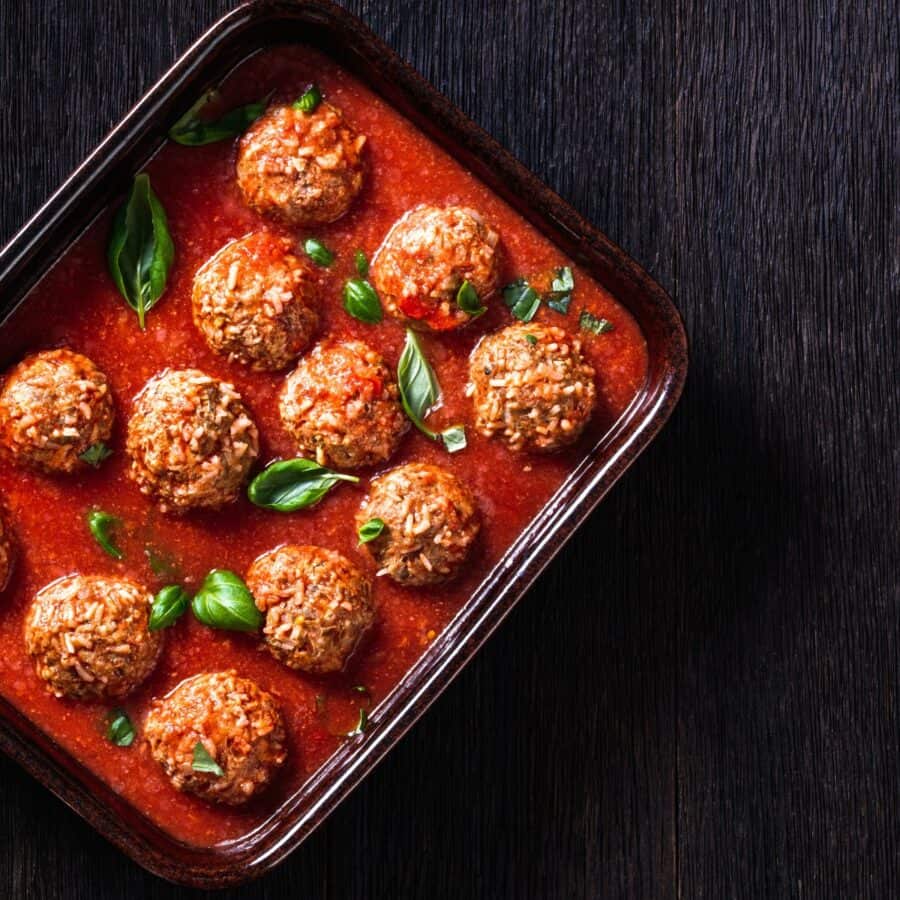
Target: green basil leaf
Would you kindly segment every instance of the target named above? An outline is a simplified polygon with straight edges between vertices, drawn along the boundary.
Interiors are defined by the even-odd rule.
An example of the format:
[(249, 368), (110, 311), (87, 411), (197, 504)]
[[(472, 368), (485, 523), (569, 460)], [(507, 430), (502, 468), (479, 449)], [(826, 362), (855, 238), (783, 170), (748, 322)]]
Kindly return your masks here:
[(112, 455), (113, 451), (108, 448), (102, 440), (89, 446), (83, 453), (79, 454), (79, 458), (86, 463), (95, 468), (99, 468), (102, 462)]
[(136, 176), (128, 199), (115, 215), (107, 253), (109, 270), (115, 284), (127, 303), (137, 314), (140, 327), (144, 329), (146, 314), (164, 293), (169, 272), (174, 259), (174, 246), (168, 228), (165, 211), (151, 188), (148, 176), (143, 173)]
[(232, 571), (215, 569), (207, 575), (192, 602), (192, 609), (196, 618), (207, 626), (226, 630), (245, 631), (256, 631), (263, 624), (263, 615), (256, 606), (250, 591), (242, 579)]
[(359, 279), (349, 279), (345, 284), (343, 290), (344, 309), (353, 317), (367, 324), (377, 324), (382, 321), (383, 313), (380, 300), (374, 288), (367, 280)]
[(359, 716), (357, 726), (352, 730), (346, 733), (346, 737), (353, 737), (361, 735), (367, 730), (369, 722), (367, 711), (363, 708), (359, 708)]
[(539, 308), (541, 300), (539, 295), (525, 279), (519, 279), (503, 289), (504, 302), (510, 309), (514, 317), (524, 322), (531, 321)]
[(475, 289), (468, 280), (464, 280), (456, 295), (456, 303), (462, 311), (473, 317), (480, 316), (486, 312), (486, 308), (482, 303)]
[(354, 260), (355, 268), (360, 277), (363, 279), (367, 277), (369, 270), (369, 262), (365, 254), (362, 250), (357, 250), (354, 255)]
[(358, 529), (359, 544), (364, 544), (369, 542), (380, 536), (385, 527), (385, 522), (379, 518), (371, 518)]
[(189, 597), (182, 587), (178, 585), (168, 585), (160, 590), (154, 598), (148, 627), (150, 631), (160, 630), (171, 625), (184, 614), (190, 603)]
[(114, 543), (110, 533), (122, 523), (118, 517), (95, 508), (87, 514), (87, 525), (94, 539), (110, 557), (119, 560), (123, 559), (123, 554)]
[(465, 429), (463, 425), (457, 425), (446, 429), (440, 434), (440, 438), (448, 452), (453, 453), (463, 450), (467, 445)]
[(178, 562), (168, 553), (163, 552), (148, 544), (144, 549), (150, 569), (157, 577), (176, 578), (178, 574)]
[(538, 338), (533, 334), (525, 334), (526, 341), (533, 346), (538, 343)]
[(116, 708), (109, 712), (107, 716), (107, 724), (106, 735), (108, 740), (114, 744), (121, 747), (128, 747), (133, 743), (135, 736), (135, 730), (129, 717), (125, 711), (120, 708)]
[(434, 439), (437, 435), (424, 426), (423, 420), (440, 399), (440, 389), (434, 371), (425, 357), (417, 336), (411, 329), (407, 329), (405, 345), (398, 363), (397, 375), (402, 405), (408, 416), (419, 429)]
[(557, 269), (556, 275), (551, 283), (551, 290), (545, 297), (548, 307), (562, 314), (567, 314), (571, 302), (574, 285), (574, 279), (570, 266)]
[(218, 92), (213, 90), (207, 92), (173, 125), (168, 134), (170, 139), (185, 146), (201, 146), (232, 138), (243, 133), (265, 110), (271, 95), (258, 102), (247, 104), (231, 110), (214, 121), (204, 121), (200, 119), (198, 113), (218, 96)]
[(318, 265), (325, 268), (329, 267), (334, 260), (334, 253), (327, 248), (322, 242), (314, 238), (308, 238), (304, 244), (304, 249), (307, 255)]
[(607, 319), (596, 317), (586, 310), (582, 310), (579, 319), (579, 325), (582, 330), (589, 331), (596, 335), (599, 335), (613, 331), (614, 327)]
[(291, 512), (315, 505), (338, 481), (359, 482), (358, 477), (333, 471), (307, 459), (297, 458), (271, 463), (252, 480), (248, 488), (248, 498), (257, 506), (282, 512)]
[(318, 107), (322, 100), (322, 94), (317, 85), (312, 83), (305, 91), (292, 105), (294, 109), (310, 114)]
[(223, 770), (209, 753), (199, 740), (195, 745), (193, 751), (192, 769), (199, 772), (208, 773), (221, 777), (225, 775)]

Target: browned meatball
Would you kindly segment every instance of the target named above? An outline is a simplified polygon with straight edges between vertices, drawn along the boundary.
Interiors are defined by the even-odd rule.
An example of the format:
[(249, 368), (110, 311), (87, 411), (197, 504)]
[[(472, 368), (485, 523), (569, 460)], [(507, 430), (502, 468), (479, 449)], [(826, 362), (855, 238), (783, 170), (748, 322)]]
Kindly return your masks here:
[(410, 326), (421, 330), (442, 331), (466, 325), (474, 316), (460, 307), (457, 301), (457, 294), (464, 281), (468, 281), (483, 305), (497, 289), (499, 280), (498, 234), (475, 210), (457, 206), (441, 207), (421, 206), (404, 215), (392, 228), (373, 260), (371, 268), (371, 279), (387, 311)]
[(281, 419), (297, 443), (300, 455), (314, 459), (321, 465), (339, 468), (354, 468), (379, 464), (387, 460), (396, 450), (409, 425), (399, 401), (399, 391), (393, 376), (380, 355), (362, 341), (318, 344), (287, 378), (280, 400)]
[(339, 553), (313, 546), (286, 545), (265, 553), (254, 562), (247, 574), (247, 583), (261, 612), (265, 614), (264, 633), (267, 647), (274, 657), (293, 669), (319, 674), (340, 671), (373, 621), (375, 613), (369, 582), (360, 570)]
[(261, 213), (274, 216), (293, 225), (308, 225), (332, 222), (346, 213), (363, 185), (363, 164), (361, 154), (366, 138), (347, 125), (338, 109), (323, 101), (311, 114), (297, 109), (290, 105), (273, 106), (249, 128), (240, 141), (237, 163), (237, 180), (247, 203)]
[(308, 344), (319, 322), (316, 299), (316, 280), (309, 264), (294, 254), (291, 242), (265, 232), (258, 232), (226, 245), (196, 273), (193, 285), (193, 319), (210, 348), (236, 362), (245, 363), (258, 370), (275, 370), (287, 367)]
[[(285, 731), (280, 710), (274, 698), (250, 679), (238, 676), (234, 671), (198, 674), (182, 682), (164, 698), (154, 700), (145, 723), (144, 733), (152, 756), (162, 767), (176, 789), (216, 802), (233, 806), (245, 803), (267, 786), (287, 756)], [(197, 768), (198, 744), (213, 761), (221, 773), (202, 771), (203, 763)]]
[(234, 500), (258, 453), (258, 432), (240, 396), (233, 387), (198, 370), (166, 370), (150, 380), (135, 399), (134, 412), (128, 425), (127, 448), (132, 460), (130, 474), (143, 493), (157, 497), (161, 510), (178, 512), (197, 507), (217, 507)]
[(582, 357), (580, 340), (557, 327), (532, 322), (512, 325), (482, 339), (473, 352), (470, 361), (470, 387), (476, 411), (476, 429), (487, 437), (500, 436), (514, 450), (550, 452), (573, 443), (582, 433), (592, 414), (595, 401), (594, 370)]
[(384, 527), (380, 535), (364, 545), (374, 558), (381, 574), (386, 574), (403, 585), (427, 585), (447, 581), (456, 575), (467, 558), (480, 528), (478, 512), (473, 495), (453, 474), (433, 465), (413, 463), (397, 467), (371, 481), (370, 492), (357, 515), (357, 528), (372, 519), (382, 519)]
[(18, 464), (53, 473), (68, 473), (89, 465), (79, 457), (93, 445), (109, 439), (114, 419), (114, 408), (106, 377), (89, 358), (67, 349), (57, 349), (28, 356), (9, 373), (0, 396), (0, 445), (5, 455)]
[(25, 643), (38, 675), (55, 696), (79, 699), (113, 699), (129, 695), (148, 677), (156, 665), (163, 643), (162, 633), (147, 630), (153, 598), (148, 591), (130, 580), (99, 576), (69, 575), (43, 588), (35, 597), (25, 623)]
[(0, 503), (0, 592), (8, 585), (11, 573), (15, 562), (16, 548), (12, 530), (9, 523), (8, 515), (4, 507)]

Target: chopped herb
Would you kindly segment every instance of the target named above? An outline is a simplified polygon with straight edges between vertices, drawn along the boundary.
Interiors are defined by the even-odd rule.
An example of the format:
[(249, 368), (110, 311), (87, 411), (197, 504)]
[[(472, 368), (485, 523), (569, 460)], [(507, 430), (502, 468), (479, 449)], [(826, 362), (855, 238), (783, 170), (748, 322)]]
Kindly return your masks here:
[(526, 341), (533, 346), (538, 343), (538, 338), (533, 334), (525, 334)]
[(225, 774), (223, 770), (205, 748), (200, 740), (194, 745), (193, 754), (192, 769), (199, 772), (208, 773), (221, 777)]
[(110, 557), (119, 560), (123, 559), (123, 553), (114, 543), (110, 532), (122, 524), (118, 517), (97, 509), (89, 511), (87, 518), (87, 524), (90, 531), (95, 540)]
[(486, 308), (482, 303), (475, 289), (468, 280), (464, 280), (456, 295), (456, 302), (459, 308), (464, 312), (473, 317), (478, 317), (486, 312)]
[(308, 238), (304, 244), (304, 249), (307, 255), (318, 265), (324, 268), (329, 267), (334, 260), (334, 253), (327, 248), (322, 242), (314, 238)]
[(135, 731), (132, 723), (126, 712), (120, 708), (116, 708), (109, 712), (107, 716), (107, 724), (106, 735), (108, 740), (114, 744), (121, 747), (128, 747), (133, 743), (135, 736)]
[(160, 590), (154, 598), (148, 627), (150, 631), (160, 630), (169, 626), (184, 614), (190, 603), (189, 597), (182, 587), (178, 585), (168, 585)]
[(614, 327), (607, 319), (596, 317), (586, 310), (582, 310), (579, 317), (579, 325), (582, 330), (589, 331), (596, 335), (599, 335), (613, 331)]
[(106, 446), (104, 442), (100, 441), (89, 446), (83, 453), (79, 454), (79, 459), (91, 466), (95, 468), (99, 468), (102, 462), (111, 456), (113, 452)]
[(504, 302), (510, 309), (514, 317), (523, 322), (528, 322), (533, 319), (540, 305), (541, 300), (539, 295), (526, 280), (520, 278), (503, 289)]
[(381, 535), (385, 527), (384, 521), (379, 518), (372, 518), (365, 522), (358, 530), (359, 543), (364, 544), (369, 542)]
[(264, 617), (256, 606), (250, 590), (240, 577), (231, 571), (215, 569), (208, 573), (192, 602), (192, 609), (195, 616), (200, 622), (210, 627), (227, 630), (242, 631), (257, 631), (262, 624)]
[(459, 425), (448, 428), (441, 433), (440, 437), (449, 453), (454, 453), (463, 450), (467, 445), (466, 435), (464, 426)]
[(344, 309), (353, 317), (367, 324), (377, 324), (382, 321), (383, 315), (381, 303), (377, 293), (369, 281), (362, 279), (350, 279), (345, 282), (343, 290)]
[(363, 685), (357, 685), (352, 687), (352, 691), (359, 693), (364, 694), (368, 696), (370, 693), (369, 689)]
[(362, 278), (366, 278), (369, 271), (369, 262), (365, 254), (362, 250), (357, 250), (354, 255), (354, 260), (355, 268), (361, 279)]
[(562, 314), (567, 314), (571, 302), (574, 285), (574, 278), (570, 267), (563, 267), (556, 270), (556, 275), (551, 284), (551, 290), (545, 297), (548, 307)]
[(146, 314), (156, 303), (165, 291), (168, 275), (174, 259), (174, 246), (168, 227), (165, 211), (152, 189), (147, 174), (142, 173), (136, 176), (126, 202), (119, 209), (114, 218), (107, 254), (109, 271), (117, 288), (127, 303), (137, 313), (140, 329), (145, 327)]
[(327, 698), (321, 694), (317, 694), (315, 697), (315, 702), (317, 713), (321, 715), (324, 714), (326, 708)]
[(316, 84), (311, 84), (299, 98), (292, 104), (294, 109), (310, 114), (318, 107), (322, 100), (322, 93)]
[(248, 497), (255, 505), (280, 512), (292, 512), (313, 506), (340, 481), (355, 483), (359, 481), (358, 477), (333, 471), (307, 459), (297, 458), (271, 463), (251, 481), (247, 491)]
[(144, 549), (151, 571), (157, 576), (170, 578), (174, 578), (178, 572), (178, 568), (177, 564), (171, 556), (165, 555), (148, 544)]
[(361, 735), (367, 730), (369, 722), (367, 711), (363, 708), (359, 708), (359, 716), (357, 725), (354, 729), (346, 733), (346, 737), (353, 737)]
[(187, 146), (200, 146), (226, 140), (241, 134), (264, 112), (271, 94), (262, 100), (232, 109), (213, 122), (199, 119), (199, 114), (206, 106), (218, 100), (218, 91), (213, 90), (205, 93), (170, 129), (169, 136), (174, 142)]

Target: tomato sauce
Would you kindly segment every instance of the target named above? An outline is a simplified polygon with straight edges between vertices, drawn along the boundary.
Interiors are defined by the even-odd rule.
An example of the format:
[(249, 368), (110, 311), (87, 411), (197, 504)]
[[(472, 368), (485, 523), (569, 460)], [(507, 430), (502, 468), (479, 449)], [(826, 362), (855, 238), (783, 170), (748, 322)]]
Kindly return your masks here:
[[(211, 630), (187, 615), (165, 632), (166, 645), (156, 672), (138, 692), (121, 703), (139, 731), (131, 748), (114, 747), (104, 736), (108, 705), (53, 699), (36, 676), (23, 646), (23, 620), (35, 592), (56, 578), (72, 572), (129, 576), (154, 591), (177, 580), (193, 592), (211, 567), (229, 568), (243, 575), (256, 556), (284, 542), (319, 544), (342, 552), (374, 576), (375, 566), (358, 545), (353, 522), (371, 471), (357, 485), (341, 484), (315, 508), (287, 515), (257, 509), (244, 498), (223, 510), (172, 517), (161, 514), (126, 475), (124, 432), (135, 395), (151, 376), (166, 367), (197, 367), (236, 385), (260, 428), (260, 464), (295, 453), (279, 419), (277, 399), (284, 375), (255, 373), (212, 353), (192, 324), (190, 296), (193, 273), (226, 242), (258, 229), (290, 233), (246, 208), (234, 178), (235, 140), (196, 148), (168, 143), (146, 168), (167, 214), (177, 254), (165, 295), (149, 313), (143, 333), (106, 272), (105, 253), (110, 217), (102, 216), (65, 254), (3, 328), (4, 364), (11, 364), (28, 352), (65, 345), (90, 357), (109, 377), (117, 410), (112, 456), (97, 470), (57, 478), (5, 466), (0, 469), (0, 488), (20, 550), (11, 583), (0, 599), (0, 690), (7, 699), (156, 824), (187, 844), (209, 846), (240, 837), (255, 827), (327, 759), (356, 724), (360, 706), (381, 701), (425, 651), (586, 450), (616, 420), (643, 385), (647, 363), (646, 344), (635, 322), (599, 284), (573, 265), (576, 287), (567, 317), (542, 306), (537, 318), (576, 330), (582, 308), (610, 320), (615, 330), (598, 336), (582, 332), (586, 354), (597, 370), (598, 404), (588, 432), (572, 450), (550, 457), (513, 455), (502, 442), (483, 439), (468, 427), (468, 448), (452, 456), (413, 429), (390, 466), (413, 460), (434, 462), (456, 473), (478, 497), (484, 524), (475, 558), (460, 579), (442, 588), (404, 589), (381, 577), (375, 581), (378, 624), (343, 673), (335, 677), (310, 677), (284, 668), (250, 635)], [(535, 277), (571, 262), (491, 191), (358, 80), (315, 51), (294, 46), (265, 52), (244, 62), (223, 85), (223, 109), (256, 100), (274, 90), (276, 99), (294, 100), (312, 80), (367, 139), (367, 183), (348, 215), (334, 224), (290, 235), (296, 238), (317, 237), (337, 254), (332, 267), (321, 270), (322, 335), (368, 341), (396, 367), (405, 330), (393, 320), (374, 327), (354, 320), (342, 310), (341, 288), (354, 273), (353, 253), (361, 248), (370, 258), (395, 220), (414, 205), (461, 203), (479, 209), (501, 234), (505, 283), (520, 276)], [(283, 775), (265, 796), (246, 809), (219, 808), (174, 790), (147, 752), (139, 733), (149, 702), (197, 672), (234, 668), (278, 696), (286, 719), (291, 753)], [(489, 312), (460, 333), (421, 338), (443, 390), (443, 406), (428, 420), (432, 428), (473, 420), (471, 401), (464, 396), (469, 352), (481, 335), (513, 321), (500, 296), (492, 299)], [(116, 537), (126, 556), (120, 563), (105, 555), (89, 534), (84, 517), (94, 507), (115, 514), (125, 523)], [(372, 701), (352, 688), (364, 685)]]

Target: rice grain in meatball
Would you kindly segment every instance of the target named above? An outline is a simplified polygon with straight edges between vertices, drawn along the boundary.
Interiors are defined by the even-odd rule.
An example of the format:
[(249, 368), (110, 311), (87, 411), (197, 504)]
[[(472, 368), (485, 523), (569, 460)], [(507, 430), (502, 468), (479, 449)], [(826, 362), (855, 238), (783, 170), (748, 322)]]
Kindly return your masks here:
[(127, 449), (132, 461), (129, 472), (143, 493), (156, 497), (162, 510), (178, 512), (197, 507), (216, 508), (234, 500), (258, 453), (258, 431), (234, 386), (194, 369), (164, 371), (150, 380), (136, 398), (132, 417), (128, 424)]
[(316, 300), (316, 279), (309, 264), (295, 254), (289, 241), (263, 231), (226, 244), (195, 274), (192, 298), (194, 324), (214, 351), (259, 370), (278, 370), (286, 367), (306, 348), (319, 322)]
[(263, 630), (267, 647), (274, 657), (291, 668), (317, 674), (341, 671), (374, 619), (375, 611), (371, 596), (371, 585), (360, 570), (339, 553), (318, 547), (286, 545), (265, 553), (254, 562), (247, 574), (246, 581), (260, 610), (266, 616)]
[(332, 222), (345, 214), (363, 186), (362, 150), (367, 138), (355, 132), (345, 121), (340, 110), (323, 101), (311, 114), (295, 108), (291, 105), (278, 105), (271, 108), (246, 131), (240, 142), (237, 161), (237, 181), (248, 205), (260, 212), (299, 226)]
[(386, 461), (396, 450), (409, 425), (399, 401), (399, 392), (395, 379), (380, 355), (362, 341), (318, 344), (287, 378), (280, 400), (280, 410), (283, 423), (296, 442), (300, 456), (315, 459), (319, 464), (340, 469), (375, 465)]
[[(164, 698), (154, 700), (145, 722), (144, 733), (153, 759), (160, 764), (175, 789), (219, 803), (235, 806), (244, 804), (267, 786), (287, 756), (285, 730), (279, 706), (273, 697), (250, 679), (238, 676), (234, 671), (198, 674), (182, 682)], [(221, 770), (221, 774), (194, 768), (198, 743)]]
[(400, 584), (418, 586), (441, 583), (456, 576), (468, 556), (480, 528), (478, 512), (472, 493), (451, 473), (434, 465), (414, 463), (397, 467), (372, 480), (369, 494), (357, 515), (356, 523), (358, 528), (371, 519), (382, 519), (384, 527), (380, 535), (364, 545), (379, 567), (378, 575), (387, 574)]
[(37, 593), (25, 621), (25, 643), (38, 675), (55, 696), (77, 699), (116, 699), (132, 693), (153, 671), (162, 647), (162, 632), (147, 630), (153, 597), (147, 590), (127, 579), (98, 576), (70, 575), (53, 582)]
[(412, 327), (422, 330), (442, 331), (463, 326), (475, 317), (457, 304), (457, 295), (463, 283), (467, 280), (483, 305), (497, 289), (499, 281), (499, 234), (474, 210), (456, 206), (445, 207), (421, 206), (405, 214), (394, 225), (372, 261), (371, 279), (387, 311)]
[(591, 417), (595, 401), (594, 369), (582, 358), (580, 340), (560, 328), (532, 322), (512, 325), (482, 339), (473, 352), (470, 361), (470, 386), (476, 413), (476, 429), (487, 437), (499, 436), (514, 450), (550, 452), (571, 444), (580, 436)]
[(53, 473), (69, 473), (89, 466), (79, 457), (93, 445), (109, 440), (114, 419), (114, 409), (106, 376), (90, 359), (67, 348), (40, 352), (25, 358), (8, 374), (0, 396), (0, 445), (4, 454), (18, 464)]

